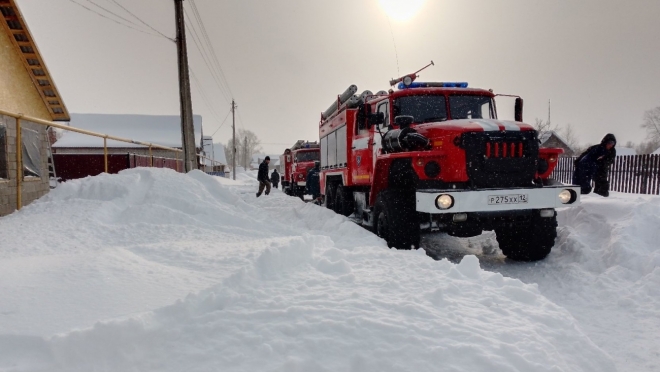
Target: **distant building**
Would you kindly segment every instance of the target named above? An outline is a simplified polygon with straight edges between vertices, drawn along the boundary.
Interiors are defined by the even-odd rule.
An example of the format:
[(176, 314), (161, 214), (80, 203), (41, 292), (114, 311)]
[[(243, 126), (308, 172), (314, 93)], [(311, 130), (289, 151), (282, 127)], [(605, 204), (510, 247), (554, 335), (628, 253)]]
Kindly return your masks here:
[[(0, 5), (0, 79), (0, 109), (13, 114), (20, 114), (48, 121), (69, 121), (69, 114), (60, 95), (15, 0), (1, 0)], [(48, 166), (49, 148), (47, 127), (21, 119), (21, 127), (23, 168), (20, 172), (17, 168), (17, 143), (16, 119), (10, 116), (0, 115), (0, 217), (17, 210), (18, 181), (20, 176), (22, 205), (26, 205), (46, 194), (50, 190)]]
[(569, 146), (567, 142), (557, 133), (554, 131), (547, 131), (541, 133), (539, 137), (540, 147), (547, 148), (560, 148), (564, 150), (564, 153), (559, 156), (563, 157), (571, 157), (579, 154), (575, 154), (575, 150)]
[[(125, 114), (71, 114), (70, 126), (100, 133), (110, 134), (114, 136), (176, 148), (182, 149), (181, 124), (180, 115), (147, 115)], [(61, 154), (103, 154), (104, 150), (103, 139), (74, 132), (66, 132), (53, 146), (54, 153)], [(109, 154), (124, 153), (132, 153), (140, 155), (149, 155), (149, 147), (111, 140), (107, 140), (107, 145)], [(193, 119), (195, 138), (195, 143), (199, 146), (201, 139), (202, 116), (194, 114)], [(152, 148), (151, 155), (159, 157), (176, 158), (176, 152)]]
[(213, 143), (213, 138), (210, 136), (204, 136), (202, 141), (203, 145), (203, 154), (205, 158), (201, 161), (205, 172), (213, 173), (215, 175), (224, 176), (225, 174), (227, 164), (224, 145), (220, 143)]
[[(182, 145), (180, 116), (176, 115), (93, 114), (71, 114), (70, 126), (90, 131), (107, 134), (136, 141), (147, 142), (164, 146), (181, 149)], [(66, 132), (52, 146), (57, 176), (65, 180), (97, 175), (105, 171), (103, 162), (104, 146), (103, 139), (74, 132)], [(116, 173), (125, 169), (143, 166), (152, 166), (160, 168), (170, 168), (179, 171), (183, 171), (182, 153), (169, 150), (148, 147), (143, 145), (107, 140), (107, 147), (109, 156), (108, 173)], [(201, 144), (201, 135), (202, 117), (194, 114), (193, 119), (196, 144)], [(200, 146), (196, 152), (202, 151)]]
[(281, 172), (280, 165), (279, 154), (275, 155), (269, 154), (271, 155), (263, 154), (254, 154), (251, 159), (250, 168), (253, 170), (258, 170), (259, 166), (264, 160), (266, 156), (270, 156), (269, 170), (278, 169), (278, 172)]
[(651, 153), (654, 155), (660, 155), (660, 148), (657, 149), (653, 152)]

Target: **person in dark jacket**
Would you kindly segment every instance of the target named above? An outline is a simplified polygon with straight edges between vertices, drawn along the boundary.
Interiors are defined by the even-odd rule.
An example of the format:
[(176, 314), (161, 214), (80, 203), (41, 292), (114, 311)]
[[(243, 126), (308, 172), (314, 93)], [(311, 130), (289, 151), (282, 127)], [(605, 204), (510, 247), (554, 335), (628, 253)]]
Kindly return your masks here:
[(575, 170), (573, 176), (573, 184), (580, 185), (582, 194), (589, 194), (592, 190), (591, 182), (593, 178), (595, 186), (593, 191), (598, 194), (606, 197), (609, 196), (609, 185), (608, 176), (611, 164), (613, 163), (616, 156), (615, 146), (617, 141), (613, 134), (607, 134), (598, 145), (591, 146), (575, 160)]
[(309, 170), (307, 175), (306, 182), (306, 189), (307, 193), (312, 195), (314, 202), (317, 202), (320, 198), (320, 173), (319, 175), (320, 169), (320, 162), (316, 160), (314, 168)]
[(277, 170), (275, 168), (271, 175), (271, 181), (273, 185), (274, 188), (278, 188), (278, 186), (280, 179), (280, 175)]
[(266, 189), (265, 194), (268, 195), (271, 189), (271, 183), (269, 179), (268, 173), (270, 160), (270, 156), (266, 156), (263, 162), (259, 166), (257, 178), (259, 182), (259, 189), (256, 194), (256, 198), (260, 196), (264, 190), (264, 188)]

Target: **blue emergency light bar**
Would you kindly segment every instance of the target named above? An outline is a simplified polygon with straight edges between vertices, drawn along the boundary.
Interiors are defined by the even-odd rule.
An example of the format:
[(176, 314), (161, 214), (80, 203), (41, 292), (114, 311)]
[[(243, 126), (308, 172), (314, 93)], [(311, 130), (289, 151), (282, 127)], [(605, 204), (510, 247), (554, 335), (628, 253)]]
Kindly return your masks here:
[(454, 88), (468, 88), (468, 82), (414, 82), (410, 84), (407, 88), (402, 81), (397, 87), (398, 89), (419, 88), (443, 87)]

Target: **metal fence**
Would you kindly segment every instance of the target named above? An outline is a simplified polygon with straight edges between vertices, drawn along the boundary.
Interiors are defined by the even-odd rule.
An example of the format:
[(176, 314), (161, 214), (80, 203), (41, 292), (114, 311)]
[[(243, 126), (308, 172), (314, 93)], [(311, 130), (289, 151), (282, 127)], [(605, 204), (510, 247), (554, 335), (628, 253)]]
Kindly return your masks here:
[[(610, 190), (627, 193), (648, 194), (652, 194), (656, 195), (660, 194), (660, 155), (635, 155), (633, 156), (617, 156), (614, 163), (611, 167), (608, 179), (610, 182)], [(565, 183), (571, 183), (573, 174), (575, 157), (558, 158), (558, 164), (552, 175), (553, 178)]]

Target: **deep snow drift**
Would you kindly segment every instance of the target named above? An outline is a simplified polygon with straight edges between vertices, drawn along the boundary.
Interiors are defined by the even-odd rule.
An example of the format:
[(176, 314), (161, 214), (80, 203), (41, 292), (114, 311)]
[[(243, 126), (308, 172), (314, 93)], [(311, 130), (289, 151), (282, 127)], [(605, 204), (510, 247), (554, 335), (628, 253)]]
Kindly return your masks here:
[[(643, 231), (608, 229), (606, 246), (599, 246), (602, 231), (583, 231), (609, 221), (600, 215), (622, 207), (622, 199), (589, 203), (579, 210), (561, 214), (563, 226), (558, 247), (542, 264), (505, 263), (488, 236), (474, 240), (459, 255), (474, 250), (480, 258), (468, 254), (457, 264), (447, 260), (435, 261), (419, 251), (390, 251), (382, 240), (344, 218), (276, 191), (268, 197), (254, 198), (255, 182), (250, 174), (239, 174), (237, 183), (196, 172), (184, 176), (168, 170), (143, 168), (67, 182), (39, 201), (0, 221), (0, 370), (119, 371), (339, 371), (606, 371), (625, 370), (626, 360), (612, 359), (605, 341), (631, 336), (627, 333), (598, 336), (597, 324), (562, 302), (561, 293), (568, 298), (587, 296), (568, 305), (613, 303), (614, 311), (601, 313), (612, 316), (621, 311), (634, 311), (648, 328), (658, 330), (657, 231), (650, 229), (653, 219), (640, 217)], [(659, 356), (642, 350), (635, 354), (637, 365), (652, 370)], [(608, 287), (613, 293), (598, 291), (592, 296), (609, 295), (603, 299), (590, 298), (588, 290), (569, 285), (574, 275), (576, 284)], [(648, 285), (629, 288), (624, 299), (618, 282), (649, 279)], [(459, 247), (456, 239), (428, 238), (430, 250), (444, 239), (447, 246)], [(648, 348), (659, 349), (653, 333), (644, 334)], [(657, 199), (648, 198), (648, 211), (632, 210), (653, 215), (652, 205)], [(554, 283), (567, 286), (546, 292), (546, 287)], [(618, 214), (622, 226), (632, 219)], [(634, 244), (624, 244), (630, 232)], [(649, 245), (648, 232), (656, 234)]]

